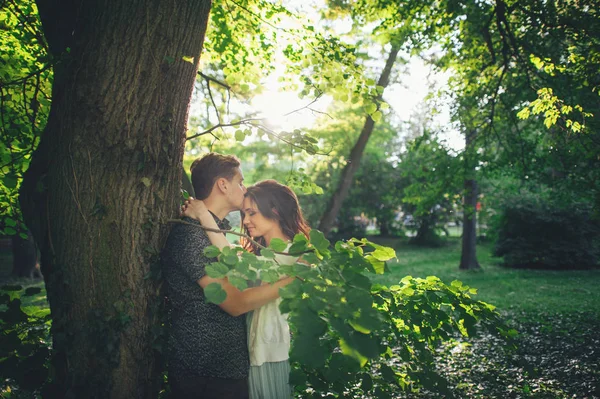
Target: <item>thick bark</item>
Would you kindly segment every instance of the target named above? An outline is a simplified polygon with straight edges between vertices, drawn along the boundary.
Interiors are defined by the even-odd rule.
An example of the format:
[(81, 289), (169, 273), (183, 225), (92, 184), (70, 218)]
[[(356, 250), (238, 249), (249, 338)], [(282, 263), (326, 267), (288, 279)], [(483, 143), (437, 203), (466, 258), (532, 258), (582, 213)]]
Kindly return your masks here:
[[(349, 159), (342, 172), (336, 191), (331, 198), (319, 224), (319, 230), (326, 234), (330, 232), (351, 186), (355, 174), (359, 166), (364, 150), (373, 131), (375, 122), (370, 116), (368, 116), (358, 139), (351, 151)], [(393, 65), (397, 57), (399, 50), (399, 46), (393, 45), (381, 75), (378, 82), (378, 86), (387, 87)]]
[[(43, 271), (53, 320), (54, 384), (46, 395), (56, 397), (117, 398), (148, 398), (157, 396), (159, 378), (153, 346), (161, 301), (158, 282), (147, 277), (158, 264), (158, 254), (168, 232), (166, 220), (177, 215), (188, 109), (211, 5), (210, 0), (161, 1), (157, 0), (120, 1), (116, 0), (92, 1), (69, 0), (68, 8), (59, 0), (38, 0), (40, 12), (47, 40), (54, 55), (61, 57), (56, 64), (50, 116), (40, 144), (33, 157), (22, 187), (21, 204), (25, 218), (40, 247)], [(182, 56), (194, 56), (194, 64), (182, 60)]]
[(463, 226), (461, 259), (459, 269), (465, 270), (472, 269), (479, 269), (480, 266), (477, 260), (476, 251), (476, 242), (477, 238), (476, 225), (476, 209), (478, 193), (478, 188), (475, 176), (475, 162), (473, 161), (475, 152), (472, 147), (474, 140), (474, 133), (466, 133), (466, 143), (464, 159), (465, 163), (464, 197), (463, 202)]

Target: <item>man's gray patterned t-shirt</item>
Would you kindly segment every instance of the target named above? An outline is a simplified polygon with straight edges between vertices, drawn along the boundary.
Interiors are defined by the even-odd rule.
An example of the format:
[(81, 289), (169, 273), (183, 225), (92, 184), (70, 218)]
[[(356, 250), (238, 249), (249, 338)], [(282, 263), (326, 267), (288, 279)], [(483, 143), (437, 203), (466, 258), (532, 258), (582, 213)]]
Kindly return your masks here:
[[(216, 260), (207, 258), (204, 254), (204, 249), (212, 243), (202, 228), (183, 224), (175, 224), (171, 231), (161, 257), (170, 314), (169, 347), (169, 372), (183, 377), (190, 376), (199, 376), (240, 379), (248, 377), (249, 365), (246, 331), (245, 315), (235, 317), (231, 316), (216, 305), (206, 302), (204, 293), (197, 281), (206, 274), (205, 267)], [(226, 230), (230, 228), (227, 220), (221, 221), (215, 216), (219, 228)], [(199, 221), (189, 218), (183, 218), (186, 222), (199, 225)]]

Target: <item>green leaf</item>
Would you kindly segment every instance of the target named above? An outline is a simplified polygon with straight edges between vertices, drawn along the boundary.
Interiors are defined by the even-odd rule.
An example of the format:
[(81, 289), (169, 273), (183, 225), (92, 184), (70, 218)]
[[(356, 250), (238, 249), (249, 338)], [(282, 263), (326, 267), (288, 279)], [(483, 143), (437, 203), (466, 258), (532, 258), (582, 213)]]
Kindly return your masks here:
[(9, 176), (5, 176), (3, 180), (4, 186), (9, 189), (15, 189), (17, 185), (17, 179), (13, 177)]
[(372, 307), (373, 303), (371, 294), (368, 291), (360, 289), (352, 289), (347, 292), (346, 297), (348, 303), (352, 309), (368, 309)]
[(228, 253), (227, 254), (223, 253), (219, 256), (219, 260), (225, 264), (229, 266), (236, 266), (239, 261), (239, 259), (236, 253), (232, 252)]
[(248, 286), (247, 281), (244, 279), (240, 277), (236, 276), (230, 276), (229, 275), (228, 280), (230, 283), (241, 291), (245, 290)]
[(267, 283), (273, 283), (279, 280), (279, 275), (276, 271), (272, 270), (263, 270), (260, 275), (260, 280)]
[(225, 265), (219, 262), (214, 262), (207, 266), (206, 267), (206, 272), (209, 277), (214, 278), (220, 279), (225, 277), (229, 271), (229, 268)]
[(300, 297), (302, 293), (302, 283), (300, 280), (296, 279), (293, 282), (279, 289), (279, 294), (281, 298), (287, 298), (291, 299)]
[(149, 178), (145, 177), (144, 177), (139, 180), (147, 187), (149, 187), (151, 184), (151, 180)]
[(8, 236), (16, 235), (16, 233), (17, 233), (15, 229), (8, 227), (4, 229), (3, 233)]
[(378, 357), (379, 353), (379, 346), (377, 340), (369, 334), (363, 334), (356, 331), (352, 336), (353, 346), (364, 356), (372, 359)]
[(268, 259), (273, 259), (275, 258), (275, 254), (272, 250), (268, 249), (261, 249), (260, 255)]
[(377, 245), (375, 251), (369, 254), (374, 257), (376, 259), (380, 261), (387, 261), (396, 257), (396, 254), (394, 249), (389, 247), (381, 246)]
[(373, 387), (373, 382), (372, 377), (368, 374), (363, 372), (362, 376), (361, 389), (366, 393), (370, 392)]
[(463, 284), (461, 281), (457, 280), (453, 280), (451, 283), (451, 287), (457, 288), (458, 289), (462, 288)]
[(385, 262), (378, 260), (372, 256), (368, 256), (367, 259), (372, 266), (376, 274), (383, 274), (385, 271)]
[(300, 386), (306, 383), (307, 377), (305, 373), (301, 370), (296, 368), (293, 368), (290, 373), (289, 382), (291, 385), (296, 386)]
[(298, 312), (295, 316), (293, 320), (295, 325), (299, 331), (302, 331), (302, 334), (318, 337), (322, 336), (327, 330), (327, 325), (323, 319), (314, 311), (306, 306), (300, 308)]
[(307, 242), (305, 241), (302, 242), (300, 241), (296, 242), (294, 242), (290, 247), (288, 251), (288, 253), (292, 254), (296, 254), (300, 255), (308, 249), (307, 246)]
[(285, 251), (287, 247), (287, 243), (283, 240), (279, 238), (273, 238), (270, 243), (269, 246), (272, 250), (277, 252), (281, 252)]
[(244, 140), (246, 136), (244, 132), (241, 130), (236, 130), (235, 135), (235, 139), (240, 142)]
[(377, 106), (373, 103), (369, 103), (366, 107), (365, 109), (368, 114), (371, 115), (377, 110)]
[(391, 383), (395, 383), (397, 382), (396, 377), (396, 375), (392, 368), (384, 364), (382, 364), (380, 369), (383, 379)]
[(222, 288), (222, 286), (218, 283), (211, 283), (205, 287), (204, 292), (207, 302), (216, 304), (220, 304), (225, 301), (226, 297), (226, 293)]
[(203, 252), (204, 252), (205, 256), (209, 258), (215, 258), (219, 256), (221, 252), (219, 248), (213, 245), (209, 245), (211, 246), (206, 247)]
[(322, 232), (312, 229), (309, 234), (310, 240), (310, 242), (320, 253), (327, 252), (328, 248), (329, 248), (330, 242), (326, 239), (324, 234)]
[(291, 361), (297, 361), (304, 365), (314, 368), (320, 368), (324, 366), (326, 361), (330, 354), (328, 352), (326, 348), (322, 347), (318, 338), (313, 335), (307, 335), (301, 332), (294, 336), (292, 343), (292, 348), (290, 354)]
[(364, 367), (368, 359), (364, 356), (356, 349), (351, 346), (346, 340), (340, 338), (339, 343), (340, 349), (342, 353), (354, 359), (359, 363), (361, 368)]

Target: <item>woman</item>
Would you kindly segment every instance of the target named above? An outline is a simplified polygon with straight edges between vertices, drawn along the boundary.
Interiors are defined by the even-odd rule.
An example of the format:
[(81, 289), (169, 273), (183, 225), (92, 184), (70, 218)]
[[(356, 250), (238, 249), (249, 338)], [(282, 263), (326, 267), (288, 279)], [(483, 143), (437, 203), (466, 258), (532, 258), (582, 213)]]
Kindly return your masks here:
[[(282, 315), (279, 309), (280, 298), (248, 314), (248, 340), (250, 360), (249, 387), (251, 399), (279, 399), (292, 397), (292, 390), (288, 380), (290, 369), (289, 361), (290, 337), (287, 315)], [(265, 180), (247, 188), (242, 209), (242, 222), (247, 235), (262, 246), (268, 246), (273, 238), (279, 238), (289, 243), (296, 234), (301, 233), (307, 236), (310, 229), (303, 217), (297, 197), (290, 188), (273, 180)], [(201, 201), (187, 201), (184, 214), (197, 219), (206, 227), (217, 228), (215, 221)], [(207, 232), (212, 243), (221, 248), (229, 244), (222, 233)], [(241, 238), (241, 246), (259, 256), (261, 248), (248, 239)], [(276, 254), (275, 261), (280, 264), (292, 264), (297, 261), (297, 257)]]

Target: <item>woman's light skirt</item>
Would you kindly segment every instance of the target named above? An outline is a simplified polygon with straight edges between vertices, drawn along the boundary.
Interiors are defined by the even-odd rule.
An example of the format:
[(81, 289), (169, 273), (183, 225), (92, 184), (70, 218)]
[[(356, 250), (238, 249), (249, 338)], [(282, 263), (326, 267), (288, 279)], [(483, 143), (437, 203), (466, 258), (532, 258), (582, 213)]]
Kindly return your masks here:
[(249, 376), (249, 381), (250, 399), (287, 399), (292, 398), (292, 388), (289, 382), (290, 365), (288, 360), (280, 362), (270, 362), (264, 363), (260, 366), (251, 366)]
[[(289, 383), (290, 365), (288, 360), (279, 362), (266, 362), (259, 366), (251, 366), (249, 374), (249, 387), (250, 399), (290, 399), (294, 396), (292, 387)], [(251, 324), (252, 317), (254, 312), (248, 312), (247, 319), (248, 331)]]

